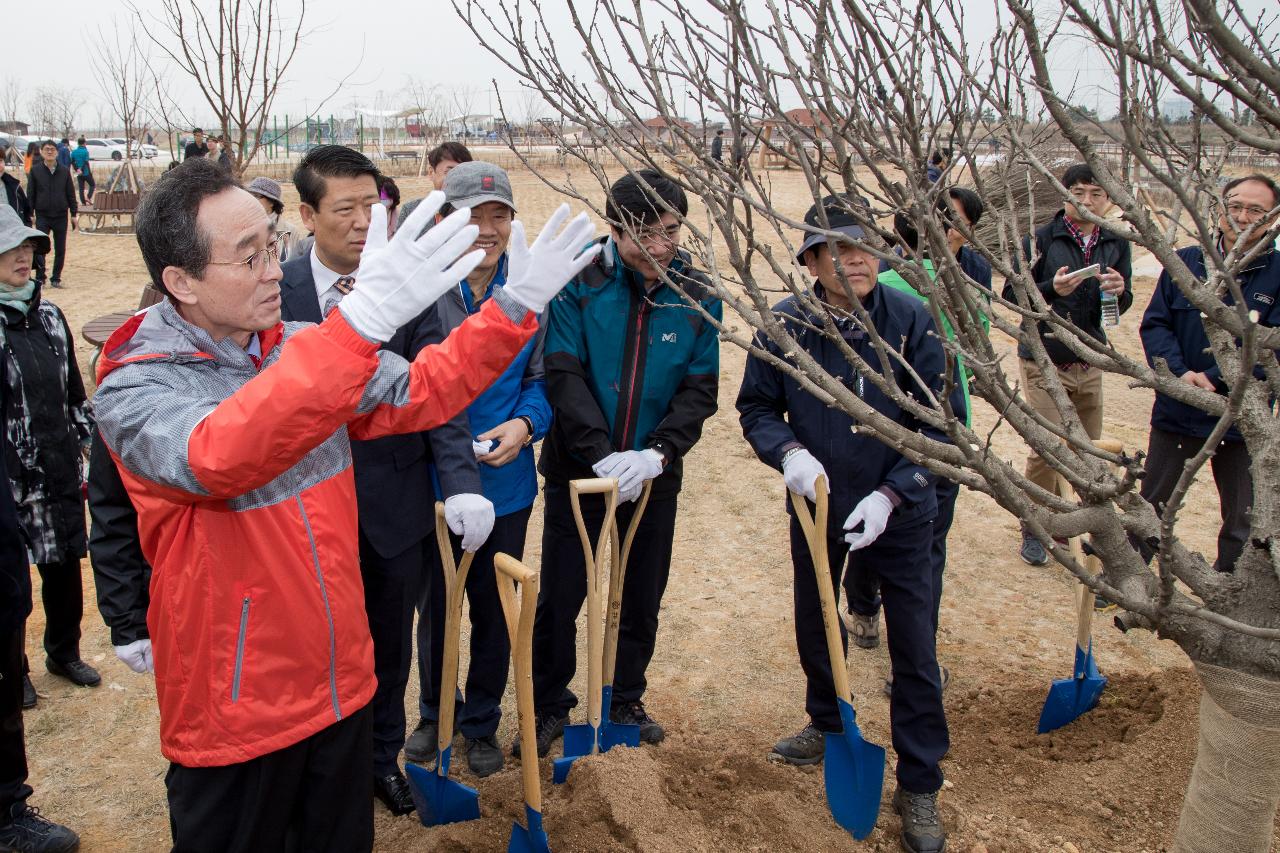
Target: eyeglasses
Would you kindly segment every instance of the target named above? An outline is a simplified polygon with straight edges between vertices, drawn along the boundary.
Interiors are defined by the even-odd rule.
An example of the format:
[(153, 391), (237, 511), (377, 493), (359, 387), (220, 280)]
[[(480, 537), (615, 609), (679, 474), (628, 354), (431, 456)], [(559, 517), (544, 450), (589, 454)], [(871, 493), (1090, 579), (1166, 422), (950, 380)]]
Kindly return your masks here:
[(1233, 202), (1225, 204), (1225, 208), (1229, 215), (1238, 219), (1242, 214), (1246, 214), (1253, 219), (1259, 219), (1269, 212), (1268, 209), (1255, 205), (1246, 205), (1242, 203)]
[(245, 261), (207, 262), (211, 265), (246, 266), (251, 274), (260, 275), (274, 262), (279, 263), (279, 240), (272, 240), (266, 248), (252, 254)]

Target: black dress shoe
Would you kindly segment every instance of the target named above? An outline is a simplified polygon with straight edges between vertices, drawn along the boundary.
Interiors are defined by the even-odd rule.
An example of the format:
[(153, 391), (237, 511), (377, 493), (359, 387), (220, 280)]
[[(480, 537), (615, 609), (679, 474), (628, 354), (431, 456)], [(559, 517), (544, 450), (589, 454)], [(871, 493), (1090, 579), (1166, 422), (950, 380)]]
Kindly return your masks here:
[(406, 777), (398, 769), (392, 773), (374, 779), (374, 794), (395, 816), (404, 815), (414, 811), (415, 807)]
[(46, 659), (46, 668), (50, 673), (67, 679), (80, 687), (97, 687), (101, 682), (101, 677), (97, 670), (82, 660), (76, 660), (68, 662), (59, 662), (52, 659)]
[(35, 688), (28, 675), (24, 673), (23, 678), (23, 698), (22, 705), (23, 709), (30, 709), (36, 707), (38, 700), (38, 696)]

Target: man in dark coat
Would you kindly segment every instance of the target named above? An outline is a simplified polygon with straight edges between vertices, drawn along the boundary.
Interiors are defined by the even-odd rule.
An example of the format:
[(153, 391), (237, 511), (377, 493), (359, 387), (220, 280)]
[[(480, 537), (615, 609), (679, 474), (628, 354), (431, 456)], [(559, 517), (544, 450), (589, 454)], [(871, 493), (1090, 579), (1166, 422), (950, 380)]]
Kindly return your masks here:
[[(54, 259), (50, 282), (54, 288), (62, 287), (61, 276), (65, 258), (68, 213), (73, 225), (79, 220), (75, 187), (69, 168), (58, 161), (57, 147), (52, 140), (45, 140), (40, 147), (42, 163), (34, 163), (28, 177), (27, 196), (35, 214), (35, 228), (43, 233), (52, 235)], [(35, 280), (39, 285), (45, 282), (45, 251), (35, 254)]]
[(21, 181), (7, 171), (5, 162), (6, 158), (6, 151), (0, 149), (0, 183), (4, 190), (4, 196), (1, 200), (16, 211), (22, 224), (29, 227), (33, 224), (33, 213)]

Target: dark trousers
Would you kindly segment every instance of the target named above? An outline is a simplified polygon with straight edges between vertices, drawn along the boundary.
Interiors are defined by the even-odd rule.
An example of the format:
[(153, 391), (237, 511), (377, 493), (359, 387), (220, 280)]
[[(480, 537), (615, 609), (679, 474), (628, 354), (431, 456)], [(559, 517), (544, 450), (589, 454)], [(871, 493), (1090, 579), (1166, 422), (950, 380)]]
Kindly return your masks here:
[(172, 763), (165, 777), (175, 853), (202, 851), (225, 853), (269, 853), (275, 851), (331, 851), (341, 853), (373, 849), (372, 718), (370, 708), (366, 707), (294, 745), (242, 763), (216, 767), (186, 767)]
[[(66, 241), (68, 222), (68, 214), (64, 213), (59, 216), (53, 216), (37, 213), (35, 217), (35, 228), (42, 233), (51, 234), (53, 243), (54, 261), (51, 279), (60, 282), (65, 258)], [(45, 253), (36, 252), (34, 256), (33, 263), (35, 274), (35, 279), (40, 282), (45, 281)]]
[[(938, 627), (947, 551), (947, 538), (954, 519), (954, 512), (960, 485), (944, 478), (939, 478), (935, 490), (938, 514), (933, 522), (931, 556), (932, 565), (933, 611), (933, 622), (935, 633)], [(849, 569), (845, 574), (844, 585), (850, 611), (866, 616), (878, 614), (881, 605), (878, 576), (860, 561), (851, 561)]]
[(428, 538), (389, 558), (381, 556), (361, 531), (359, 536), (360, 564), (364, 585), (366, 609), (374, 651), (374, 660), (377, 688), (371, 704), (373, 738), (374, 774), (382, 778), (398, 769), (398, 755), (404, 744), (406, 733), (404, 698), (412, 661), (413, 618), (416, 603), (420, 595), (425, 569), (425, 550), (434, 546), (434, 539)]
[[(1248, 538), (1253, 497), (1253, 483), (1250, 470), (1251, 460), (1245, 444), (1240, 441), (1223, 441), (1209, 462), (1220, 499), (1220, 513), (1222, 521), (1217, 540), (1218, 547), (1216, 569), (1226, 572), (1232, 572)], [(1155, 507), (1156, 513), (1162, 513), (1188, 461), (1202, 448), (1205, 439), (1172, 433), (1152, 427), (1150, 433), (1146, 475), (1142, 482), (1140, 495)], [(1135, 542), (1142, 556), (1149, 562), (1157, 551), (1144, 543)]]
[[(501, 717), (501, 700), (507, 684), (510, 656), (509, 638), (496, 584), (494, 557), (500, 552), (522, 560), (532, 506), (496, 518), (492, 533), (476, 554), (466, 580), (466, 596), (469, 606), (470, 632), (470, 653), (464, 691), (455, 708), (455, 721), (465, 738), (487, 737), (496, 733)], [(445, 588), (438, 550), (431, 540), (432, 557), (428, 560), (428, 580), (422, 602), (423, 613), (418, 626), (419, 669), (421, 681), (419, 710), (423, 719), (437, 720), (443, 666), (445, 607)], [(455, 562), (462, 558), (461, 538), (450, 535)]]
[[(933, 604), (932, 522), (927, 521), (887, 531), (870, 545), (851, 554), (840, 536), (828, 536), (830, 569), (835, 589), (847, 554), (851, 568), (871, 572), (878, 580), (883, 603), (894, 687), (889, 703), (893, 746), (898, 755), (897, 780), (905, 790), (922, 794), (940, 789), (943, 779), (938, 763), (950, 747), (936, 655)], [(798, 650), (807, 681), (806, 709), (814, 725), (824, 731), (841, 731), (813, 561), (801, 530), (793, 515), (790, 526), (791, 551), (794, 571), (795, 626)], [(841, 628), (842, 643), (848, 644)]]
[(80, 559), (76, 557), (69, 557), (57, 562), (36, 564), (42, 580), (41, 597), (46, 619), (44, 635), (44, 648), (49, 658), (60, 663), (67, 663), (80, 660), (81, 621), (83, 614), (83, 594)]
[(7, 824), (11, 817), (11, 809), (15, 804), (22, 803), (33, 793), (27, 784), (28, 772), (25, 749), (22, 703), (22, 688), (24, 632), (19, 628), (0, 634), (0, 825)]
[[(96, 183), (92, 173), (77, 175), (77, 180), (79, 195), (81, 203), (88, 204), (96, 189)], [(86, 186), (88, 187), (87, 193)]]
[[(576, 620), (586, 598), (586, 580), (583, 550), (571, 509), (568, 484), (546, 482), (541, 584), (533, 640), (534, 690), (537, 713), (565, 716), (578, 700), (568, 687), (576, 671)], [(678, 499), (677, 495), (650, 499), (635, 538), (624, 581), (613, 695), (616, 705), (641, 699), (647, 687), (645, 673), (655, 648), (659, 609), (669, 575)], [(582, 501), (583, 517), (593, 542), (603, 521), (603, 501), (597, 496), (588, 496)], [(617, 523), (623, 537), (637, 505), (630, 502), (618, 506)]]

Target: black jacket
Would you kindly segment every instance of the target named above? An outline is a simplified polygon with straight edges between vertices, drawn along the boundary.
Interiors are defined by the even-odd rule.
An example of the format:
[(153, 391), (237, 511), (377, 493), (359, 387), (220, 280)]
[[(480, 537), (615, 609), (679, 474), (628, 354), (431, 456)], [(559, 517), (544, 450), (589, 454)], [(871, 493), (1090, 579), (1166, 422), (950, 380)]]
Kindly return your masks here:
[(99, 611), (110, 630), (112, 644), (118, 646), (149, 637), (146, 620), (147, 614), (151, 568), (142, 553), (137, 526), (137, 513), (128, 495), (118, 469), (96, 429), (92, 441), (87, 487), (91, 523), (89, 539), (89, 549), (94, 576)]
[[(382, 557), (393, 557), (433, 533), (435, 497), (430, 475), (433, 462), (445, 497), (466, 493), (483, 494), (478, 467), (472, 447), (470, 424), (465, 410), (449, 422), (430, 431), (397, 435), (366, 441), (351, 441), (360, 530)], [(321, 322), (322, 317), (311, 268), (310, 251), (283, 265), (284, 277), (281, 282), (283, 320)], [(448, 335), (433, 307), (400, 329), (382, 348), (410, 360), (427, 345), (439, 343)]]
[[(1090, 259), (1086, 264), (1082, 250), (1064, 222), (1065, 214), (1061, 209), (1053, 219), (1035, 231), (1036, 259), (1029, 272), (1044, 299), (1054, 312), (1066, 318), (1079, 329), (1099, 341), (1107, 341), (1102, 325), (1100, 281), (1095, 277), (1085, 280), (1068, 296), (1060, 297), (1053, 288), (1054, 273), (1063, 266), (1074, 271), (1094, 262), (1118, 272), (1124, 277), (1124, 291), (1117, 297), (1120, 314), (1126, 312), (1133, 303), (1130, 242), (1104, 227)], [(1060, 341), (1047, 323), (1039, 323), (1039, 331), (1049, 358), (1058, 365), (1075, 363), (1081, 360), (1072, 350)], [(1017, 301), (1016, 289), (1010, 280), (1002, 293), (1005, 299)], [(1030, 238), (1025, 238), (1023, 247), (1024, 257), (1029, 261), (1033, 257)], [(1021, 343), (1018, 349), (1019, 358), (1032, 358), (1029, 348)]]
[[(744, 435), (761, 461), (780, 471), (782, 456), (793, 447), (802, 446), (821, 462), (828, 474), (830, 490), (829, 533), (842, 536), (842, 524), (858, 502), (875, 490), (888, 489), (895, 508), (889, 520), (888, 529), (920, 522), (936, 516), (936, 475), (865, 431), (855, 431), (856, 421), (846, 413), (817, 399), (793, 378), (753, 354), (748, 357), (736, 405)], [(897, 350), (937, 396), (944, 386), (945, 358), (932, 319), (919, 299), (878, 284), (863, 304), (882, 339)], [(871, 382), (860, 376), (835, 344), (820, 332), (821, 320), (808, 314), (792, 296), (773, 307), (799, 345), (833, 376), (879, 412), (938, 441), (947, 441), (947, 436), (906, 413)], [(851, 319), (842, 321), (841, 330), (848, 345), (872, 366), (880, 365), (869, 336)], [(928, 396), (912, 379), (905, 366), (895, 360), (891, 369), (898, 386), (927, 405)], [(781, 356), (781, 350), (761, 333), (756, 342), (772, 354)]]
[(38, 215), (56, 218), (66, 216), (68, 212), (74, 216), (77, 212), (77, 198), (71, 173), (68, 168), (59, 163), (52, 173), (42, 160), (34, 164), (28, 176), (27, 195), (33, 210)]
[[(30, 579), (30, 568), (12, 494), (8, 488), (0, 488), (0, 636), (7, 637), (20, 630), (32, 608), (32, 593)], [(8, 455), (7, 440), (4, 430), (0, 430), (0, 484), (8, 483), (5, 460)], [(4, 361), (0, 358), (0, 412), (5, 408), (8, 395)]]
[(0, 182), (4, 185), (6, 203), (15, 210), (23, 223), (29, 227), (33, 225), (33, 212), (29, 201), (20, 181), (6, 171), (0, 175)]

